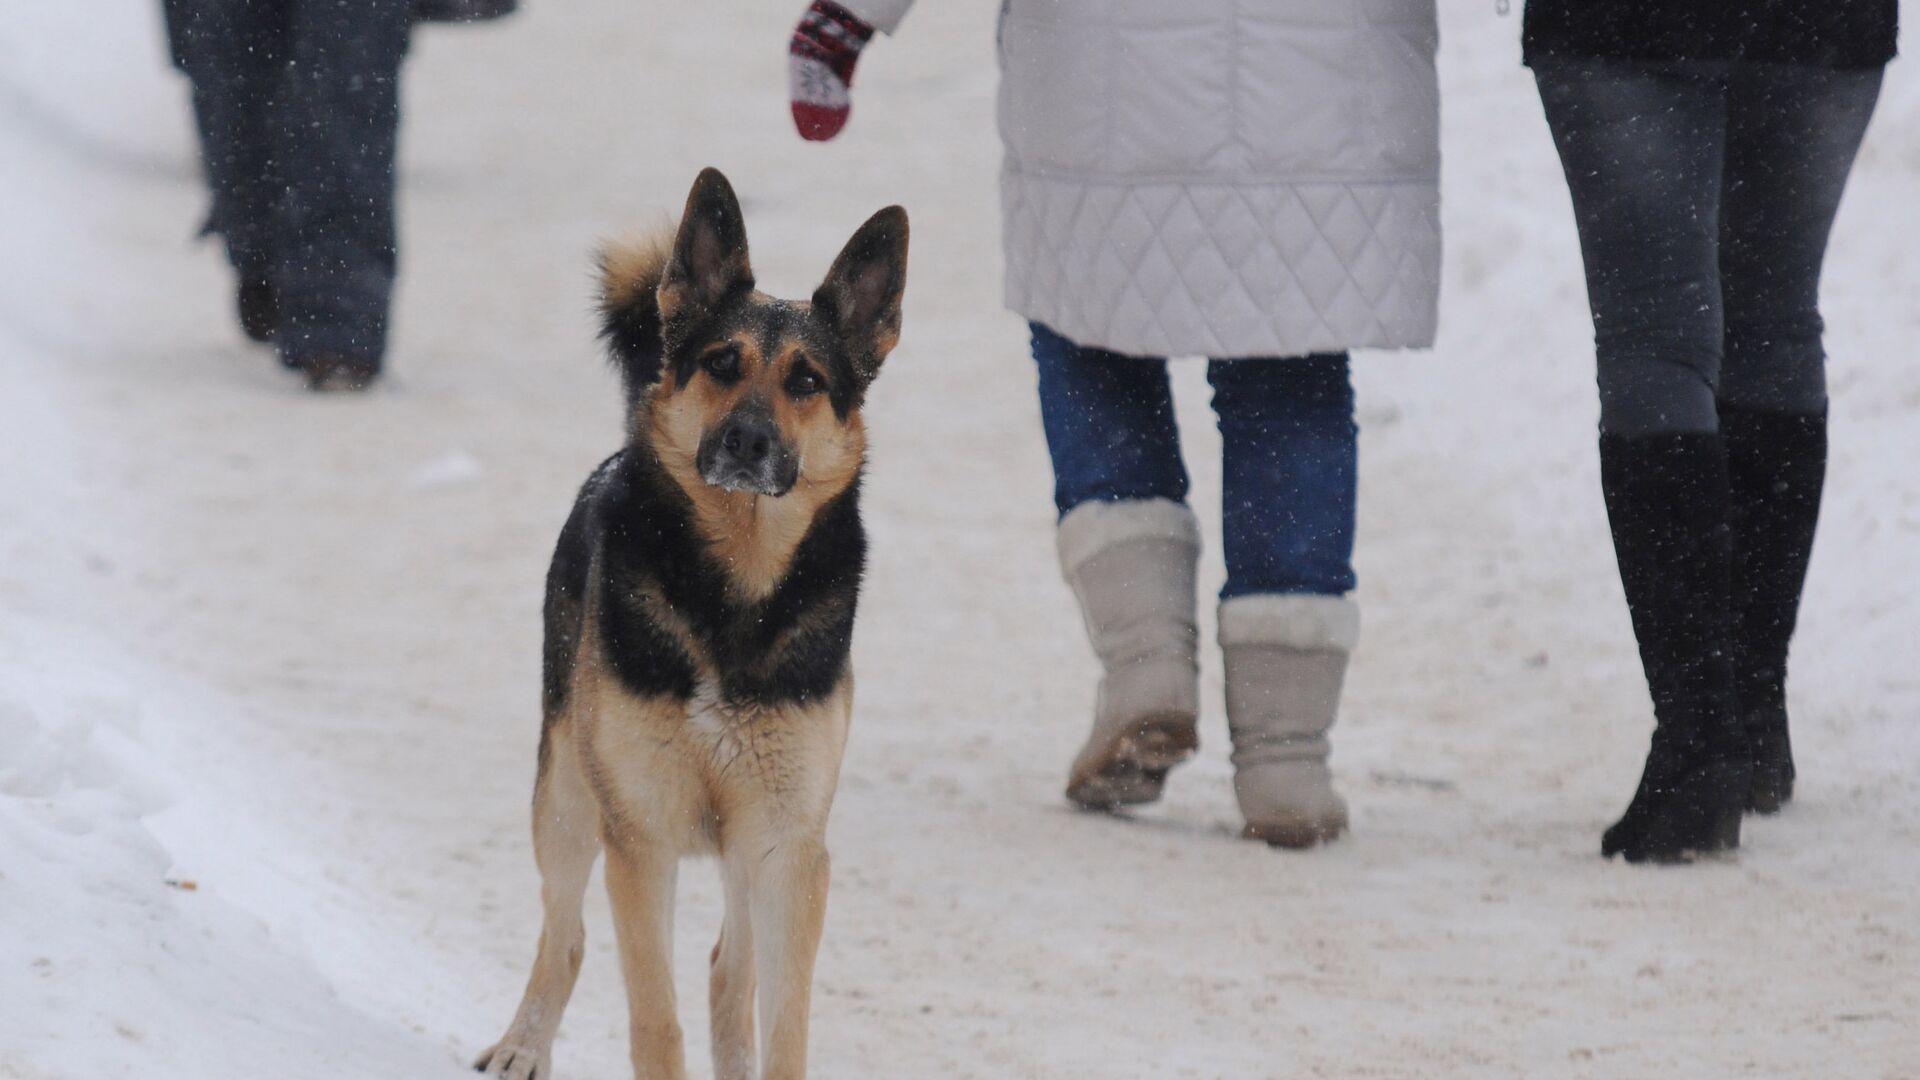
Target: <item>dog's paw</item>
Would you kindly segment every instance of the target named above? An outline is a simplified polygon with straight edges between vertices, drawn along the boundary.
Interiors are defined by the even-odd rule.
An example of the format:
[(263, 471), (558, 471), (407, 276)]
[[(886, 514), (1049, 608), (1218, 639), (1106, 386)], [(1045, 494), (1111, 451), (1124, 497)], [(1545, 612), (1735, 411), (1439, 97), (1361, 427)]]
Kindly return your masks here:
[(486, 1076), (510, 1080), (551, 1080), (550, 1060), (547, 1053), (518, 1043), (508, 1038), (484, 1052), (474, 1063), (474, 1070)]

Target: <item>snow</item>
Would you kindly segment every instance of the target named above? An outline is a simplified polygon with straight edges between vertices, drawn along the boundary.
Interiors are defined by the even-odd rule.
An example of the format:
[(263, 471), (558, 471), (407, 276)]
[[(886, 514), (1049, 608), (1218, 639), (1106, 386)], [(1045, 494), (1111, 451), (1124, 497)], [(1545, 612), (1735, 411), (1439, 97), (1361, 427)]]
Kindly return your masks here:
[[(1589, 334), (1566, 196), (1517, 47), (1518, 25), (1485, 5), (1445, 4), (1447, 264), (1441, 345), (1430, 354), (1364, 356), (1361, 593), (1367, 621), (1333, 762), (1356, 815), (1354, 836), (1322, 852), (1283, 854), (1237, 841), (1214, 664), (1201, 759), (1176, 774), (1166, 803), (1125, 822), (1070, 813), (1058, 794), (1089, 709), (1094, 668), (1053, 560), (1047, 472), (1021, 325), (999, 310), (991, 4), (928, 4), (864, 60), (848, 132), (821, 148), (789, 132), (783, 41), (800, 4), (531, 3), (511, 24), (422, 30), (405, 77), (403, 268), (390, 383), (364, 400), (312, 399), (237, 335), (220, 259), (188, 241), (200, 214), (182, 81), (166, 69), (155, 3), (23, 7), (0, 29), (0, 233), (9, 238), (0, 331), (0, 1079), (450, 1077), (505, 1029), (532, 956), (539, 906), (525, 818), (535, 744), (540, 576), (575, 486), (619, 438), (619, 392), (592, 339), (589, 250), (598, 239), (674, 209), (699, 166), (720, 165), (744, 194), (757, 270), (776, 294), (803, 294), (867, 213), (900, 200), (916, 230), (904, 343), (870, 399), (873, 563), (857, 646), (861, 693), (832, 834), (837, 873), (814, 999), (815, 1074), (919, 1077), (1920, 1076), (1920, 678), (1916, 676), (1920, 311), (1920, 74), (1896, 62), (1838, 227), (1826, 287), (1834, 393), (1834, 467), (1792, 683), (1801, 796), (1780, 819), (1750, 822), (1738, 859), (1670, 872), (1599, 860), (1597, 832), (1625, 804), (1649, 724), (1597, 494)], [(626, 1075), (624, 1011), (605, 902), (594, 891), (585, 971), (555, 1052), (561, 1077)], [(720, 909), (713, 873), (684, 875), (677, 960), (693, 1075), (705, 1075), (704, 963)], [(1217, 449), (1197, 364), (1176, 375), (1203, 522), (1218, 510)]]

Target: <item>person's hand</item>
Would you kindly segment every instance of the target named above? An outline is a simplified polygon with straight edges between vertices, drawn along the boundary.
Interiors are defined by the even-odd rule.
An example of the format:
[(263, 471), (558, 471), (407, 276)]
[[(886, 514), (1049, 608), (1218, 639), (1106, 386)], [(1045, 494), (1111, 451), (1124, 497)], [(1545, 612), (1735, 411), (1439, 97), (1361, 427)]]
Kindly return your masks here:
[(790, 43), (790, 91), (792, 116), (801, 138), (816, 142), (833, 138), (843, 128), (850, 114), (850, 86), (859, 54), (873, 34), (873, 28), (832, 0), (813, 0), (795, 30)]

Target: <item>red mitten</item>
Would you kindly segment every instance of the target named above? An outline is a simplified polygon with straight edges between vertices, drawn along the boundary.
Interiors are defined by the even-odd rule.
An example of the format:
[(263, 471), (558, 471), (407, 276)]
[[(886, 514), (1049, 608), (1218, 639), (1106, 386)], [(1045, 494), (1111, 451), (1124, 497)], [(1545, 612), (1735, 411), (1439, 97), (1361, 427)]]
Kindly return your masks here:
[(790, 90), (792, 117), (802, 138), (815, 141), (830, 139), (840, 132), (850, 114), (849, 90), (859, 53), (872, 36), (874, 28), (831, 0), (814, 0), (794, 31), (790, 46)]

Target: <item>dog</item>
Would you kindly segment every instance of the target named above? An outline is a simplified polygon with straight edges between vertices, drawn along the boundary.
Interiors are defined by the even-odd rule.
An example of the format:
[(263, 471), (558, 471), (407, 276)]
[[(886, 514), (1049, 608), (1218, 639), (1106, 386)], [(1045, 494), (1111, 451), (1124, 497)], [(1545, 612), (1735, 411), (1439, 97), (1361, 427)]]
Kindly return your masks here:
[[(524, 998), (505, 1036), (475, 1063), (479, 1072), (512, 1080), (549, 1080), (551, 1045), (583, 959), (582, 901), (592, 867), (602, 850), (630, 1009), (631, 1056), (636, 1078), (680, 1080), (685, 1060), (670, 969), (672, 909), (678, 863), (690, 855), (717, 855), (726, 895), (723, 928), (711, 957), (710, 1004), (715, 1077), (793, 1079), (805, 1076), (812, 971), (823, 925), (830, 870), (824, 836), (849, 726), (853, 687), (849, 652), (867, 545), (857, 504), (865, 458), (862, 400), (899, 337), (909, 221), (898, 205), (877, 212), (853, 234), (808, 303), (776, 299), (755, 288), (739, 201), (721, 172), (700, 172), (674, 235), (605, 249), (601, 256), (603, 329), (626, 389), (626, 444), (588, 478), (561, 532), (549, 570), (544, 604), (543, 717), (533, 801), (533, 838), (544, 903), (544, 924)], [(756, 991), (762, 1038), (755, 1040)]]

